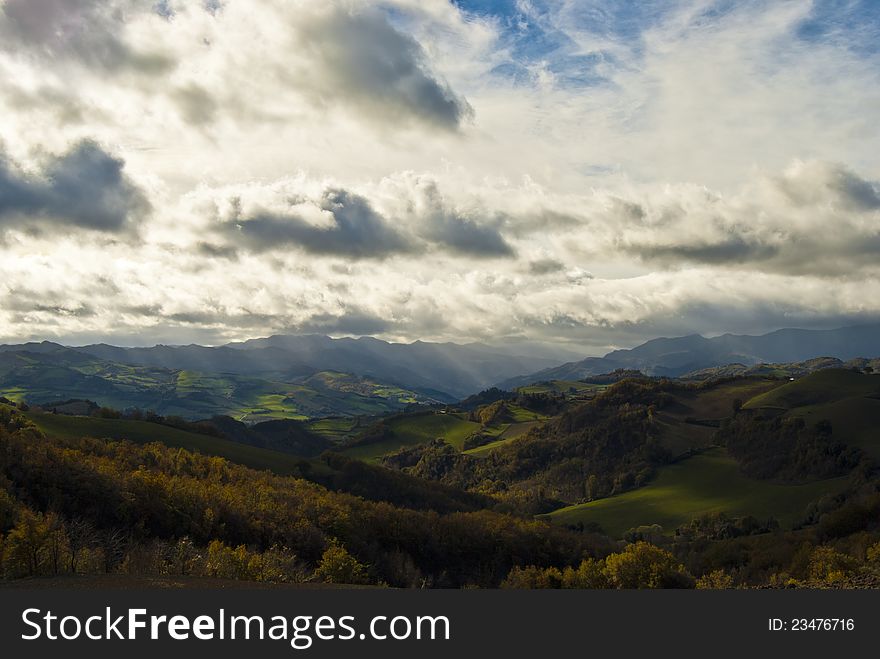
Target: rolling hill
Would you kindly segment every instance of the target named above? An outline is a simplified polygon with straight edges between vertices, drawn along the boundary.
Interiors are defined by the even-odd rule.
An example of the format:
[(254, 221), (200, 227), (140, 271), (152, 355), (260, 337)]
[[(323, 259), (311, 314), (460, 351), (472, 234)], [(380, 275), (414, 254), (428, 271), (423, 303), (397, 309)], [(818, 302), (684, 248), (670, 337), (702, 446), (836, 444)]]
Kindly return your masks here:
[(30, 412), (26, 415), (42, 432), (51, 437), (74, 439), (81, 437), (127, 440), (140, 444), (159, 442), (172, 448), (180, 448), (222, 458), (257, 470), (269, 470), (280, 475), (292, 475), (297, 476), (301, 474), (302, 458), (286, 453), (255, 447), (228, 440), (143, 421), (58, 415), (47, 413)]
[(658, 524), (668, 533), (697, 517), (709, 513), (726, 513), (732, 516), (753, 516), (761, 519), (776, 518), (785, 529), (804, 519), (807, 506), (823, 495), (832, 495), (843, 490), (846, 484), (846, 477), (795, 485), (781, 484), (748, 478), (741, 473), (736, 462), (725, 455), (723, 449), (713, 449), (702, 454), (660, 469), (656, 478), (646, 486), (618, 495), (553, 511), (547, 518), (556, 524), (571, 525), (596, 523), (610, 536), (619, 537), (630, 528)]
[(758, 413), (765, 412), (784, 414), (803, 418), (811, 425), (821, 421), (830, 421), (833, 432), (849, 445), (858, 447), (876, 459), (880, 459), (880, 374), (869, 375), (851, 370), (831, 369), (816, 372), (748, 400), (742, 408)]

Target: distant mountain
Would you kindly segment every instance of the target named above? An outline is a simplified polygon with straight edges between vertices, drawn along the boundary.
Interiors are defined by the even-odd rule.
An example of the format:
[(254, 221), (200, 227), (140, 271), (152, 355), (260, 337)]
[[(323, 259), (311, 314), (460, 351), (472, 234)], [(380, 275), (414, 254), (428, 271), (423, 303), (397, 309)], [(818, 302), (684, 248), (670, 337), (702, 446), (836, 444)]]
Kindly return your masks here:
[[(114, 409), (140, 408), (164, 415), (196, 419), (227, 414), (251, 423), (276, 419), (313, 418), (341, 415), (379, 415), (404, 409), (411, 404), (449, 402), (447, 398), (432, 396), (366, 377), (330, 371), (321, 371), (285, 379), (262, 378), (251, 374), (221, 373), (182, 368), (183, 358), (173, 367), (124, 363), (50, 343), (29, 344), (23, 349), (7, 346), (0, 347), (0, 396), (54, 409), (68, 399), (87, 399)], [(127, 357), (125, 350), (107, 346), (100, 349), (101, 354)], [(161, 348), (151, 353), (139, 351), (134, 354), (164, 359), (168, 356), (167, 349)], [(184, 351), (181, 356), (203, 357), (203, 352)], [(247, 352), (225, 349), (246, 361)], [(204, 360), (192, 359), (188, 362), (210, 366)]]
[(845, 361), (861, 357), (870, 358), (880, 356), (880, 323), (829, 330), (784, 329), (758, 336), (727, 334), (711, 338), (695, 335), (673, 338), (660, 338), (652, 340), (632, 349), (611, 351), (603, 357), (593, 357), (497, 382), (500, 389), (509, 389), (543, 380), (576, 380), (609, 372), (620, 368), (640, 370), (647, 375), (677, 377), (684, 374), (738, 363), (746, 367), (762, 364), (786, 364), (805, 361), (819, 357), (830, 357)]
[(217, 347), (189, 346), (158, 346), (147, 348), (123, 348), (102, 344), (79, 347), (74, 350), (119, 363), (166, 368), (194, 370), (207, 373), (228, 373), (288, 381), (325, 371), (333, 371), (371, 378), (440, 399), (455, 400), (484, 389), (494, 382), (522, 373), (557, 365), (561, 360), (543, 356), (516, 355), (481, 344), (430, 343), (419, 341), (412, 343), (391, 343), (370, 337), (336, 339), (319, 335), (280, 335)]

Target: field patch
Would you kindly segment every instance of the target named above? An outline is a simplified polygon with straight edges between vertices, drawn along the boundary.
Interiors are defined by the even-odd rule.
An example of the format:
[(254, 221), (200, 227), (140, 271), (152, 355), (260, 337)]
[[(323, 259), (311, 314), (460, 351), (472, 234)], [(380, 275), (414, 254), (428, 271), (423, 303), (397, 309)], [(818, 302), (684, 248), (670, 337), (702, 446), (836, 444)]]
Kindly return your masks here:
[(389, 428), (385, 438), (368, 444), (353, 446), (342, 451), (343, 454), (353, 458), (370, 462), (376, 462), (383, 456), (396, 451), (403, 447), (423, 444), (435, 439), (440, 438), (460, 450), (467, 437), (481, 428), (479, 423), (468, 421), (465, 414), (457, 413), (438, 413), (402, 415), (388, 419), (383, 422)]

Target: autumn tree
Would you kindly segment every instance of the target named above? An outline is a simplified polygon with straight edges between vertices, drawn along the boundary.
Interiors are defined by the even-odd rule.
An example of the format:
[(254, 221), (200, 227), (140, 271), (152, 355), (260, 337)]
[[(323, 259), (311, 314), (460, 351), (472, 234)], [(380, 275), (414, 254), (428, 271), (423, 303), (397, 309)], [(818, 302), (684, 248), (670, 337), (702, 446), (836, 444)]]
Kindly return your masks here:
[(350, 554), (341, 544), (334, 542), (324, 551), (318, 567), (315, 572), (315, 576), (328, 583), (347, 584), (364, 584), (369, 582), (367, 571), (367, 567)]
[(605, 573), (612, 587), (620, 589), (664, 588), (682, 588), (693, 587), (694, 580), (684, 567), (670, 552), (645, 542), (637, 542), (626, 547), (623, 552), (609, 555), (605, 562)]

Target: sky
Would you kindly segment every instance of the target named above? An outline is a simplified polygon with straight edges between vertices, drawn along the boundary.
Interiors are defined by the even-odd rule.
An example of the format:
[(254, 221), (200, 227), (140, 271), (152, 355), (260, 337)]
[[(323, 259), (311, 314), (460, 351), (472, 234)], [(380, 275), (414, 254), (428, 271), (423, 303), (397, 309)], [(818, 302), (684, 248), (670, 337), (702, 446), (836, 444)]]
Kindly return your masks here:
[(764, 332), (783, 327), (826, 328), (880, 320), (880, 4), (872, 0), (691, 1), (539, 0), (0, 0), (0, 342), (52, 339), (73, 345), (101, 340), (122, 345), (213, 344), (283, 333), (370, 335), (394, 341), (529, 341), (597, 354), (658, 336)]

